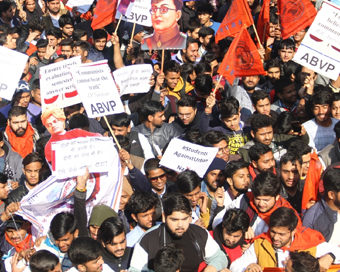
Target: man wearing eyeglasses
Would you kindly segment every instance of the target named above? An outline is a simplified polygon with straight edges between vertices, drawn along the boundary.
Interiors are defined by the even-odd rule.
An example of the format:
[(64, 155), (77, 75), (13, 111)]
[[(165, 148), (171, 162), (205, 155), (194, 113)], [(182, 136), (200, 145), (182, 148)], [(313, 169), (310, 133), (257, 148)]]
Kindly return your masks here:
[(181, 33), (177, 24), (178, 21), (181, 17), (181, 9), (184, 3), (180, 0), (152, 0), (150, 12), (151, 14), (152, 25), (154, 29), (154, 33), (151, 35), (145, 37), (142, 41), (142, 50), (157, 49), (180, 49), (185, 48), (186, 42), (186, 38), (185, 34)]

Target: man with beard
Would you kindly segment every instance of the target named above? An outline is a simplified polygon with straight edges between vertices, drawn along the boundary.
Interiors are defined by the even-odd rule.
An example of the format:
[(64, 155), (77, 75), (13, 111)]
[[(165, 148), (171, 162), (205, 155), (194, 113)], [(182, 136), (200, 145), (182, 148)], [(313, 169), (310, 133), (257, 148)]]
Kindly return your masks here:
[(212, 43), (213, 45), (215, 41), (214, 36), (215, 32), (212, 28), (208, 27), (203, 27), (199, 30), (198, 35), (199, 33), (199, 40), (201, 44), (201, 45), (198, 51), (200, 57), (202, 57), (208, 52), (212, 50)]
[(28, 121), (27, 114), (27, 109), (23, 107), (18, 106), (14, 106), (9, 110), (8, 115), (8, 126), (7, 126), (4, 134), (4, 138), (9, 142), (11, 146), (13, 151), (17, 152), (23, 159), (29, 154), (33, 152), (36, 141), (39, 139), (39, 135), (36, 129), (34, 129)]
[[(289, 202), (280, 196), (280, 182), (278, 176), (271, 172), (267, 171), (258, 175), (254, 180), (252, 184), (251, 192), (245, 193), (239, 197), (235, 198), (230, 205), (222, 210), (214, 219), (213, 224), (213, 228), (220, 224), (226, 211), (233, 208), (245, 210), (250, 217), (250, 227), (245, 238), (250, 239), (268, 230), (269, 217), (278, 207), (287, 207), (293, 209)], [(300, 220), (299, 223), (301, 225)]]
[(159, 249), (168, 244), (173, 243), (180, 246), (183, 250), (184, 256), (184, 261), (181, 267), (181, 271), (186, 272), (193, 271), (197, 271), (199, 266), (203, 261), (207, 263), (206, 272), (211, 271), (219, 271), (228, 266), (228, 260), (212, 237), (203, 229), (195, 224), (191, 224), (191, 215), (192, 211), (190, 201), (181, 194), (175, 193), (167, 196), (163, 202), (164, 211), (163, 216), (163, 223), (154, 227), (150, 230), (136, 243), (132, 257), (129, 271), (145, 271), (154, 270), (153, 261)]
[(275, 167), (275, 162), (273, 153), (270, 147), (264, 144), (260, 143), (255, 143), (249, 150), (248, 152), (251, 163), (249, 166), (249, 172), (253, 179), (259, 174), (266, 171), (270, 171), (276, 174)]
[(287, 111), (294, 113), (296, 112), (297, 106), (299, 102), (297, 98), (297, 92), (295, 87), (294, 82), (291, 81), (290, 78), (285, 77), (278, 80), (275, 84), (275, 91), (279, 99), (271, 105), (271, 109), (277, 112), (278, 114), (282, 112)]
[(254, 76), (250, 76), (242, 77), (242, 86), (238, 86), (238, 84), (234, 84), (228, 92), (228, 95), (234, 97), (239, 101), (241, 110), (241, 119), (244, 123), (245, 122), (251, 117), (254, 111), (252, 104), (251, 98), (253, 91), (259, 89), (257, 86), (261, 78), (257, 75)]
[(199, 46), (199, 41), (190, 37), (188, 37), (186, 41), (186, 47), (181, 50), (179, 50), (177, 54), (173, 56), (172, 55), (172, 60), (173, 60), (182, 65), (184, 63), (189, 63), (196, 64), (199, 56), (198, 54)]
[(267, 71), (267, 80), (264, 84), (260, 85), (260, 88), (265, 91), (269, 94), (274, 88), (274, 84), (280, 79), (281, 71), (280, 61), (278, 59), (274, 58), (275, 59), (270, 59), (267, 61), (266, 62), (265, 67), (265, 71)]
[(280, 163), (280, 170), (281, 188), (280, 195), (287, 200), (298, 213), (301, 213), (301, 208), (303, 191), (304, 185), (301, 180), (302, 162), (302, 158), (296, 153), (289, 151), (281, 158)]
[(171, 139), (180, 135), (180, 133), (173, 124), (164, 123), (165, 118), (164, 113), (164, 108), (160, 102), (156, 101), (148, 100), (143, 106), (141, 110), (141, 116), (145, 122), (133, 128), (130, 130), (138, 132), (144, 135), (148, 140), (151, 146), (153, 152), (155, 156), (162, 155), (161, 151)]
[(313, 147), (318, 151), (320, 151), (328, 145), (334, 142), (336, 136), (334, 130), (334, 126), (339, 120), (331, 117), (331, 108), (333, 101), (333, 93), (326, 87), (320, 87), (321, 90), (318, 91), (313, 94), (311, 99), (312, 109), (315, 118), (308, 121), (303, 124), (309, 136), (309, 146)]
[(158, 203), (158, 198), (154, 195), (150, 193), (142, 191), (138, 191), (133, 193), (129, 200), (127, 204), (127, 209), (131, 214), (132, 219), (138, 224), (133, 230), (128, 233), (126, 237), (127, 241), (127, 247), (134, 247), (135, 244), (144, 233), (148, 230), (155, 225), (156, 215), (156, 206)]
[(132, 252), (131, 248), (127, 247), (126, 234), (124, 225), (122, 221), (119, 217), (112, 217), (105, 220), (102, 224), (99, 230), (101, 241), (104, 248), (104, 251), (102, 255), (105, 263), (114, 271), (128, 270), (129, 269)]
[(315, 257), (319, 259), (320, 271), (327, 271), (332, 263), (340, 263), (340, 250), (338, 245), (327, 243), (321, 234), (317, 231), (303, 227), (299, 223), (299, 219), (294, 210), (284, 207), (280, 207), (270, 215), (268, 232), (264, 233), (257, 237), (252, 245), (246, 250), (244, 254), (231, 265), (230, 270), (233, 272), (247, 271), (252, 272), (257, 272), (262, 271), (262, 267), (277, 267), (281, 268), (285, 267), (288, 257), (290, 252), (304, 251), (308, 252)]

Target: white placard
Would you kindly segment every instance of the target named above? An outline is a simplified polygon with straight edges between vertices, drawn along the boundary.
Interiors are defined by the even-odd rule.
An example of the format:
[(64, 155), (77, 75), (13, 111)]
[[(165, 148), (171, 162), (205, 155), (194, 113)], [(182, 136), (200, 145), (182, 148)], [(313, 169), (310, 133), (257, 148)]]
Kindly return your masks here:
[(332, 3), (324, 1), (320, 10), (311, 26), (307, 32), (293, 59), (296, 62), (318, 73), (334, 80), (336, 80), (340, 73), (340, 27), (339, 29), (340, 21), (340, 8)]
[(115, 149), (112, 138), (104, 137), (80, 137), (70, 140), (65, 140), (52, 143), (52, 151), (55, 155), (52, 159), (53, 170), (52, 175), (60, 179), (77, 176), (83, 174), (87, 165), (90, 173), (95, 173), (108, 172), (109, 170), (110, 162), (112, 154), (115, 153)]
[(96, 65), (94, 62), (93, 66), (83, 65), (76, 67), (70, 67), (70, 71), (72, 75), (74, 83), (78, 91), (87, 114), (89, 118), (103, 117), (101, 116), (116, 114), (124, 112), (124, 108), (120, 98), (118, 90), (114, 82), (109, 68), (107, 64)]
[(77, 7), (77, 11), (81, 13), (86, 13), (90, 8), (93, 2), (93, 0), (68, 0), (67, 4), (65, 5), (71, 9), (74, 7)]
[(66, 60), (45, 66), (40, 68), (40, 79), (41, 95), (42, 109), (44, 110), (47, 106), (54, 105), (58, 107), (62, 108), (81, 103), (81, 99), (73, 83), (72, 77), (69, 71), (68, 67), (76, 66), (81, 64), (81, 57), (77, 56)]
[(187, 170), (187, 169), (195, 171), (202, 178), (215, 157), (218, 151), (218, 147), (206, 147), (195, 144), (176, 138), (171, 140), (159, 164), (173, 170), (177, 172), (181, 172)]
[(114, 79), (119, 87), (120, 95), (135, 93), (147, 93), (150, 89), (150, 84), (149, 84), (151, 76), (153, 72), (152, 66), (149, 64), (140, 64), (134, 65), (126, 66), (120, 69), (115, 70), (113, 73)]
[[(131, 1), (129, 4), (126, 11), (126, 16), (122, 15), (122, 20), (133, 23), (137, 23), (137, 24), (149, 27), (152, 26), (150, 8), (151, 10), (151, 0), (136, 0), (132, 3)], [(119, 0), (118, 3), (118, 8), (116, 14), (116, 19), (120, 18), (121, 14), (119, 11), (119, 6), (121, 1)]]
[(27, 55), (18, 52), (4, 47), (0, 45), (0, 97), (4, 98), (8, 100), (12, 100), (13, 95), (18, 85), (20, 79), (23, 73), (28, 57)]

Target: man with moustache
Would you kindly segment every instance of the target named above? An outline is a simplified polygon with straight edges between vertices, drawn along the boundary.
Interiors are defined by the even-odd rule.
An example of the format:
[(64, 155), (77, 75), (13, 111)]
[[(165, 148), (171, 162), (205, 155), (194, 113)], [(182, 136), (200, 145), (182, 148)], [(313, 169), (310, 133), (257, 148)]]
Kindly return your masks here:
[(276, 174), (275, 167), (275, 161), (273, 153), (270, 147), (264, 144), (260, 143), (255, 143), (249, 150), (248, 154), (251, 162), (249, 166), (249, 172), (253, 179), (260, 173), (267, 171), (270, 171)]
[(279, 99), (271, 105), (271, 110), (272, 110), (276, 111), (279, 115), (281, 112), (288, 111), (294, 113), (296, 112), (299, 101), (297, 98), (297, 92), (294, 84), (291, 80), (291, 79), (287, 77), (284, 77), (280, 79), (275, 83), (275, 91)]
[(313, 147), (318, 151), (320, 151), (328, 145), (334, 142), (336, 136), (334, 130), (334, 126), (339, 120), (331, 117), (331, 108), (333, 101), (333, 94), (331, 90), (326, 87), (320, 87), (319, 91), (315, 92), (314, 93), (311, 98), (312, 110), (315, 118), (308, 121), (303, 124), (309, 136), (309, 146)]

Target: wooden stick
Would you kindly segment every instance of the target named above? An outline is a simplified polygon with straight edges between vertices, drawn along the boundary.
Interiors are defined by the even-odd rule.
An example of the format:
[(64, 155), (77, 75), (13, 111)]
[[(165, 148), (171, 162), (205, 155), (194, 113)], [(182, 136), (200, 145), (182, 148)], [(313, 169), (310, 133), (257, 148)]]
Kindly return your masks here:
[(215, 88), (213, 92), (214, 93), (216, 93), (217, 87), (219, 84), (222, 78), (221, 74), (219, 78), (219, 79), (216, 85), (215, 84)]
[(121, 147), (117, 139), (114, 134), (112, 129), (106, 117), (107, 116), (103, 116), (104, 119), (108, 127), (115, 142), (119, 150), (121, 150)]
[(260, 40), (256, 29), (254, 24), (252, 24), (255, 34), (259, 44), (260, 44), (261, 49), (263, 49), (263, 47)]
[(164, 60), (164, 49), (162, 50), (162, 54), (161, 67), (161, 74), (163, 72)]
[(265, 45), (266, 41), (265, 40), (266, 36), (266, 32), (267, 22), (264, 27), (263, 41), (263, 47)]
[(133, 37), (134, 37), (135, 27), (136, 23), (134, 23), (132, 32), (130, 44), (132, 45)]
[(115, 32), (114, 32), (116, 35), (121, 21), (122, 19), (122, 15), (123, 17), (122, 13), (121, 15), (118, 22), (116, 26)]

